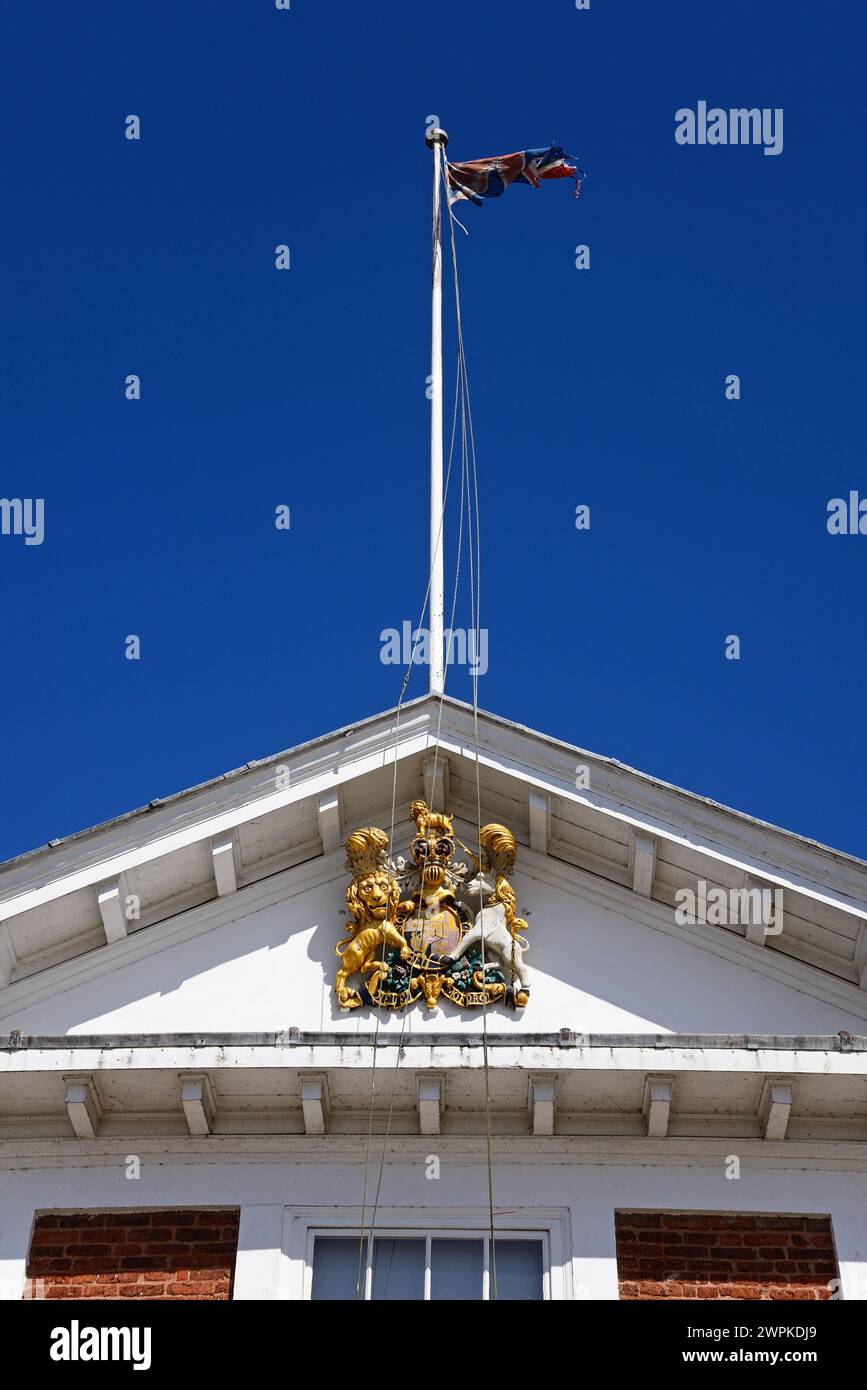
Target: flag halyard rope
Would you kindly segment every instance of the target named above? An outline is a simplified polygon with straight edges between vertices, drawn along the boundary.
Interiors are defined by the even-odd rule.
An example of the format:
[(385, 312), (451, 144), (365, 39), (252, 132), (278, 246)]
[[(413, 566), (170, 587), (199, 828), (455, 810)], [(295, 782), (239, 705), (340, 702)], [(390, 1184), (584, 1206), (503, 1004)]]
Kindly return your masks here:
[[(466, 467), (463, 471), (466, 478), (468, 513), (470, 521), (469, 552), (471, 621), (474, 644), (474, 660), (471, 666), (473, 697), (473, 722), (475, 751), (476, 827), (481, 853), (481, 820), (480, 757), (478, 723), (478, 686), (481, 627), (480, 616), (480, 525), (477, 466), (468, 377), (463, 335), (457, 254), (454, 232), (455, 220), (446, 188), (446, 204), (448, 209), (455, 296), (459, 372), (462, 384), (462, 442)], [(493, 1152), (490, 1095), (490, 1079), (487, 1024), (487, 991), (485, 985), (486, 955), (485, 942), (483, 874), (480, 867), (478, 876), (482, 974), (482, 1029), (489, 1233), (491, 1265), (490, 1297), (497, 1300), (496, 1251), (493, 1180)], [(472, 518), (475, 523), (475, 563), (473, 557)], [(469, 487), (472, 474), (472, 495)]]
[[(365, 1155), (357, 1273), (355, 1295), (356, 1300), (363, 1300), (367, 1279), (367, 1272), (373, 1261), (374, 1231), (393, 1110), (398, 1069), (406, 1023), (407, 1011), (403, 1011), (382, 1151), (368, 1238), (367, 1259), (364, 1258), (365, 1222), (370, 1162), (379, 1031), (383, 1007), (380, 1003), (376, 1009)], [(427, 585), (418, 625), (414, 634), (412, 648), (397, 703), (393, 755), (392, 797), (389, 843), (393, 844), (396, 813), (398, 752), (401, 709), (411, 675), (429, 604), (433, 577), (433, 557), (431, 557)], [(459, 382), (456, 378), (449, 454), (437, 535), (437, 547), (442, 546), (444, 518), (449, 492), (458, 417)], [(384, 968), (386, 942), (383, 938), (381, 963)], [(463, 481), (461, 487), (461, 526), (463, 514)], [(435, 748), (435, 759), (439, 746), (439, 725)], [(459, 575), (456, 571), (455, 594)], [(440, 718), (442, 709), (442, 697), (440, 703)]]
[[(456, 313), (457, 367), (449, 456), (437, 536), (437, 548), (442, 544), (443, 524), (453, 464), (458, 419), (460, 415), (460, 503), (458, 536), (449, 627), (450, 635), (454, 629), (466, 521), (470, 600), (470, 628), (474, 644), (471, 668), (473, 692), (473, 722), (475, 753), (476, 827), (479, 845), (481, 841), (481, 800), (478, 716), (478, 666), (481, 634), (480, 617), (480, 525), (477, 463), (461, 312), (458, 266), (454, 232), (455, 217), (449, 203), (444, 151), (440, 150), (440, 171), (448, 210)], [(355, 1298), (364, 1300), (373, 1265), (375, 1231), (393, 1115), (407, 1011), (403, 1010), (376, 1184), (368, 1230), (365, 1223), (371, 1154), (378, 1040), (383, 1005), (378, 1005), (374, 1034)], [(486, 967), (483, 872), (479, 866), (478, 878), (481, 942), (483, 1067), (490, 1264), (489, 1298), (497, 1299), (496, 1251), (493, 1184), (493, 1156), (487, 1016), (488, 998), (485, 986)], [(389, 844), (393, 842), (396, 811), (400, 715), (430, 599), (434, 560), (432, 555), (422, 611), (396, 709)], [(447, 642), (434, 745), (432, 807), (436, 792), (443, 706), (451, 641)], [(385, 939), (381, 964), (385, 967)]]

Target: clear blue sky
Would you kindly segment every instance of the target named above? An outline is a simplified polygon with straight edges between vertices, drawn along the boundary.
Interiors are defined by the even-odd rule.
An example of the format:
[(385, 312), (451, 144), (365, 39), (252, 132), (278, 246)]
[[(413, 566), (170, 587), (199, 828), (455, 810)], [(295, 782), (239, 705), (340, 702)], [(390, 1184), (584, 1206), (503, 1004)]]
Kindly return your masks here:
[[(288, 14), (268, 0), (93, 0), (85, 6), (50, 1), (4, 7), (6, 160), (2, 496), (45, 498), (44, 544), (1, 536), (3, 757), (0, 856), (7, 857), (395, 704), (403, 673), (380, 662), (380, 629), (416, 617), (426, 581), (430, 161), (422, 139), (426, 115), (439, 114), (458, 160), (559, 141), (579, 156), (589, 175), (578, 202), (565, 183), (513, 190), (480, 210), (463, 204), (462, 281), (482, 485), (483, 623), (490, 631), (490, 670), (479, 683), (482, 706), (858, 855), (865, 855), (865, 538), (827, 535), (827, 500), (866, 487), (863, 76), (867, 16), (852, 3), (653, 3), (571, 2), (293, 0)], [(674, 111), (698, 103), (784, 108), (784, 151), (676, 145)], [(591, 271), (574, 270), (575, 244), (591, 245)], [(141, 374), (142, 400), (124, 400), (126, 374)], [(290, 244), (292, 271), (274, 270), (276, 244)], [(724, 400), (724, 377), (741, 375), (742, 400)], [(728, 633), (742, 638), (741, 661), (723, 658)], [(140, 142), (123, 138), (128, 113), (142, 118)], [(274, 529), (274, 507), (291, 507), (291, 531)], [(591, 531), (573, 526), (578, 503), (591, 505)], [(141, 660), (124, 659), (129, 633), (142, 640)], [(468, 697), (461, 672), (448, 689)]]

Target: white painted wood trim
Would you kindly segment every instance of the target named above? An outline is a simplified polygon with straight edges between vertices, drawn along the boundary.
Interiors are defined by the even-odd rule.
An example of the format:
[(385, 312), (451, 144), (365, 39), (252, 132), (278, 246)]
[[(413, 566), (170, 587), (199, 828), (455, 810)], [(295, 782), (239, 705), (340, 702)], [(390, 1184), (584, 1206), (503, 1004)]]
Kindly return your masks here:
[(677, 924), (674, 909), (654, 899), (641, 898), (623, 886), (550, 856), (542, 862), (531, 850), (523, 849), (518, 864), (518, 872), (569, 892), (577, 893), (603, 907), (611, 907), (632, 920), (699, 947), (723, 959), (797, 990), (812, 998), (833, 1004), (858, 1017), (866, 1017), (864, 992), (855, 983), (839, 978), (778, 951), (770, 951), (753, 945), (725, 928), (699, 924)]
[(216, 1108), (211, 1084), (207, 1075), (181, 1075), (180, 1080), (180, 1091), (181, 1103), (191, 1136), (208, 1136), (212, 1131)]
[(555, 1127), (557, 1081), (555, 1076), (544, 1075), (529, 1077), (528, 1100), (533, 1135), (546, 1137), (554, 1135)]
[(657, 850), (657, 842), (655, 837), (643, 833), (632, 828), (630, 832), (629, 865), (632, 876), (632, 891), (643, 897), (651, 898), (655, 873)]
[(124, 940), (127, 935), (127, 922), (125, 914), (125, 888), (123, 877), (103, 884), (97, 888), (97, 904), (102, 921), (107, 944), (111, 945)]
[(432, 810), (449, 812), (450, 808), (450, 786), (448, 757), (438, 750), (435, 754), (426, 756), (422, 762), (422, 771), (425, 799)]
[(4, 922), (0, 922), (0, 991), (10, 983), (13, 973), (18, 963), (11, 941), (8, 925)]
[(102, 1115), (102, 1109), (92, 1075), (64, 1076), (65, 1090), (64, 1100), (68, 1116), (74, 1132), (78, 1138), (94, 1139), (96, 1135)]
[(793, 1089), (790, 1082), (778, 1079), (767, 1079), (764, 1083), (758, 1111), (763, 1128), (765, 1141), (780, 1141), (785, 1140), (793, 1104)]
[(528, 796), (529, 832), (530, 845), (534, 852), (546, 857), (548, 851), (548, 842), (550, 819), (550, 796), (531, 790)]
[[(720, 1172), (732, 1140), (670, 1136), (659, 1141), (642, 1136), (497, 1136), (496, 1164), (557, 1164), (626, 1166), (699, 1167)], [(359, 1165), (359, 1135), (212, 1135), (206, 1139), (182, 1135), (136, 1136), (135, 1151), (142, 1158), (186, 1168), (191, 1164), (275, 1164), (308, 1160)], [(76, 1138), (33, 1139), (24, 1137), (0, 1139), (0, 1170), (97, 1168), (117, 1169), (131, 1150), (129, 1135), (108, 1138), (98, 1135), (84, 1146)], [(785, 1145), (768, 1144), (762, 1138), (738, 1139), (738, 1156), (750, 1169), (843, 1172), (863, 1180), (865, 1144), (862, 1140), (787, 1140)], [(440, 1135), (437, 1140), (437, 1156), (451, 1162), (472, 1162), (485, 1165), (487, 1149), (485, 1136)], [(386, 1148), (387, 1162), (408, 1161), (422, 1169), (430, 1148), (429, 1135), (391, 1135)], [(722, 1196), (720, 1209), (731, 1209), (731, 1196)]]
[(642, 1108), (647, 1124), (647, 1137), (662, 1140), (668, 1136), (673, 1093), (673, 1079), (669, 1076), (650, 1075), (645, 1080)]
[[(525, 783), (526, 788), (576, 803), (651, 836), (677, 843), (867, 922), (865, 867), (779, 830), (650, 779), (641, 774), (525, 730), (507, 727), (483, 714), (479, 763)], [(235, 828), (278, 809), (319, 796), (395, 762), (404, 760), (428, 751), (435, 738), (436, 706), (421, 706), (395, 739), (391, 716), (385, 717), (352, 746), (349, 731), (336, 736), (307, 763), (294, 770), (290, 786), (263, 793), (263, 782), (274, 770), (269, 766), (250, 774), (249, 801), (189, 820), (183, 827), (163, 832), (157, 820), (147, 841), (114, 851), (109, 846), (143, 833), (140, 820), (105, 830), (107, 857), (95, 860), (93, 838), (69, 851), (88, 861), (81, 867), (44, 882), (47, 863), (39, 858), (10, 872), (23, 888), (0, 905), (1, 921), (83, 888), (118, 877), (122, 872)], [(442, 755), (476, 761), (475, 748), (467, 738), (466, 712), (446, 705), (440, 741)], [(575, 789), (572, 760), (576, 752), (589, 759), (597, 773), (586, 792)], [(236, 799), (245, 792), (242, 779), (228, 781), (225, 795)], [(859, 895), (827, 887), (830, 876), (837, 882), (856, 885)], [(206, 793), (212, 804), (219, 794), (212, 786)], [(189, 803), (184, 813), (172, 806), (172, 815), (190, 814)], [(28, 879), (44, 880), (26, 889)], [(631, 805), (624, 803), (628, 788)]]
[(210, 845), (216, 889), (218, 897), (225, 897), (235, 893), (238, 887), (237, 864), (237, 841), (236, 832), (212, 838)]
[(342, 846), (340, 803), (339, 791), (335, 788), (332, 792), (321, 794), (317, 802), (317, 811), (320, 836), (324, 854), (334, 853)]
[(417, 1089), (419, 1121), (419, 1132), (423, 1135), (440, 1135), (442, 1127), (442, 1118), (444, 1107), (444, 1097), (445, 1079), (442, 1074), (433, 1073), (426, 1075), (420, 1075), (417, 1079)]
[(327, 1077), (324, 1073), (303, 1077), (301, 1081), (301, 1102), (306, 1135), (322, 1135), (326, 1134), (328, 1115), (330, 1110)]
[(230, 922), (243, 920), (246, 916), (286, 899), (336, 880), (344, 884), (346, 875), (342, 857), (322, 855), (253, 883), (224, 899), (218, 897), (133, 933), (113, 945), (111, 952), (98, 949), (12, 982), (0, 994), (0, 1010), (17, 1009), (101, 977), (108, 973)]

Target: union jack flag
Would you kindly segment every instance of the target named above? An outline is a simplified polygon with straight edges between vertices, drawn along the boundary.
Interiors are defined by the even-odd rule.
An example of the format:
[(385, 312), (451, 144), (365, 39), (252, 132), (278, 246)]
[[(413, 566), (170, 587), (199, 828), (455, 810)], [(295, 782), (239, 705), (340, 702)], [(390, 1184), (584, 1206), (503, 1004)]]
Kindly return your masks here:
[(449, 203), (466, 198), (480, 207), (484, 199), (499, 197), (512, 183), (523, 182), (537, 188), (542, 180), (571, 177), (576, 183), (574, 197), (579, 195), (584, 172), (562, 147), (553, 145), (543, 149), (522, 151), (498, 157), (493, 157), (461, 163), (446, 163)]

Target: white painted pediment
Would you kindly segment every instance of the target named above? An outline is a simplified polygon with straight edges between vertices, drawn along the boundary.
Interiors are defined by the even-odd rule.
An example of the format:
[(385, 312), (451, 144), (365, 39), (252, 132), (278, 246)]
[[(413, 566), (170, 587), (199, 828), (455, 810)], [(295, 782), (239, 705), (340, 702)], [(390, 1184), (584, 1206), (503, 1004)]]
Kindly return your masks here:
[[(332, 990), (345, 884), (342, 839), (359, 824), (391, 825), (392, 789), (396, 789), (393, 853), (404, 852), (410, 837), (408, 802), (428, 789), (437, 734), (436, 770), (463, 837), (472, 842), (477, 771), (485, 820), (504, 821), (519, 839), (518, 908), (529, 920), (531, 995), (526, 1009), (488, 1008), (488, 1028), (528, 1032), (778, 1034), (865, 1032), (867, 865), (594, 756), (484, 715), (476, 750), (471, 712), (456, 702), (423, 700), (405, 708), (398, 728), (391, 713), (265, 761), (0, 869), (0, 1033), (20, 1029), (24, 1034), (245, 1032), (289, 1029), (358, 1032), (372, 1027), (373, 1010), (339, 1011)], [(783, 895), (785, 929), (776, 936), (738, 926), (677, 925), (677, 892), (703, 883), (733, 892), (754, 884)], [(481, 1018), (444, 1002), (431, 1012), (417, 1002), (405, 1022), (409, 1032), (478, 1032)], [(390, 1015), (380, 1026), (399, 1030), (401, 1019)]]
[[(486, 1025), (491, 1032), (610, 1034), (629, 1033), (799, 1035), (867, 1032), (867, 999), (860, 990), (833, 980), (820, 981), (812, 969), (772, 958), (771, 952), (709, 927), (679, 928), (670, 909), (644, 900), (627, 890), (525, 850), (515, 881), (521, 910), (529, 913), (530, 1003), (522, 1010), (490, 1006)], [(346, 875), (339, 851), (141, 932), (106, 950), (88, 954), (6, 990), (0, 1034), (17, 1029), (27, 1035), (252, 1033), (298, 1029), (302, 1032), (366, 1032), (375, 1024), (375, 1010), (340, 1011), (332, 990)], [(408, 1034), (479, 1031), (480, 1015), (442, 1001), (431, 1011), (420, 1002), (411, 1007), (405, 1025)], [(401, 1017), (384, 1014), (379, 1027), (390, 1032), (402, 1028)]]

